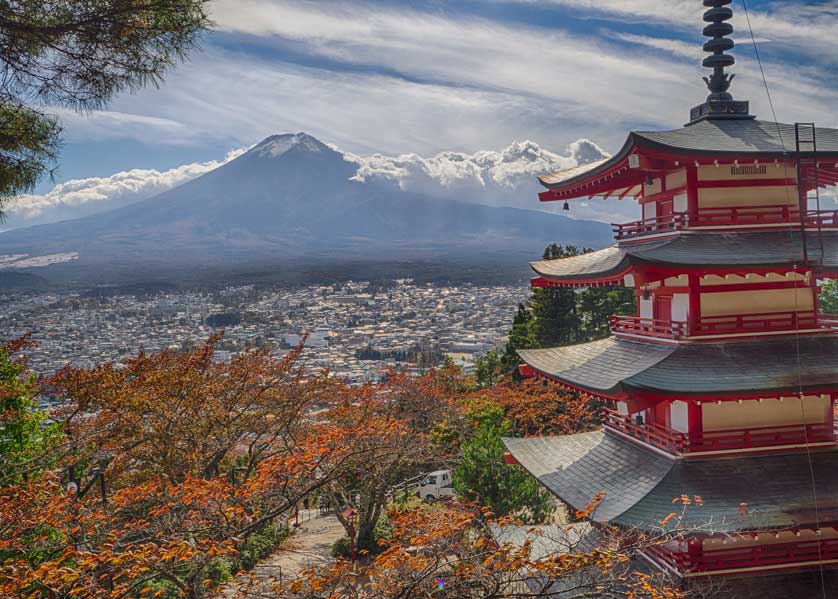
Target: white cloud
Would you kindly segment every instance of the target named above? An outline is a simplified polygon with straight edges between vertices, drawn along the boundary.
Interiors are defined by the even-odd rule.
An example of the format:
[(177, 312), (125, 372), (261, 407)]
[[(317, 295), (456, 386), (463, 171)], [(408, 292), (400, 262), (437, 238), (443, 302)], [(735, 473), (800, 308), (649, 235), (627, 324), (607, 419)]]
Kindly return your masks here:
[[(820, 61), (835, 64), (838, 39), (835, 34), (838, 15), (838, 0), (827, 0), (819, 3), (777, 2), (768, 9), (761, 7), (749, 11), (751, 25), (756, 36), (806, 53)], [(498, 0), (509, 3), (555, 5), (573, 8), (596, 17), (635, 23), (661, 23), (674, 26), (683, 31), (697, 31), (702, 27), (701, 14), (706, 8), (694, 0), (668, 0), (664, 2), (650, 2), (646, 0)], [(734, 15), (733, 23), (741, 38), (749, 38), (748, 23), (742, 6), (738, 3), (733, 7)]]
[(165, 171), (138, 169), (120, 172), (110, 176), (71, 180), (55, 186), (49, 193), (41, 195), (27, 194), (11, 200), (5, 209), (11, 225), (25, 221), (57, 220), (55, 216), (59, 214), (77, 216), (114, 208), (115, 204), (122, 205), (150, 197), (168, 190), (217, 168), (244, 153), (246, 149), (239, 149), (229, 152), (222, 160), (188, 164)]
[[(506, 194), (524, 185), (533, 184), (539, 175), (569, 168), (600, 159), (608, 154), (593, 142), (583, 139), (570, 145), (565, 154), (558, 154), (545, 149), (533, 141), (515, 142), (502, 151), (482, 151), (471, 154), (456, 152), (443, 152), (426, 159), (416, 154), (406, 154), (394, 157), (377, 154), (363, 157), (346, 152), (345, 159), (358, 165), (357, 180), (364, 181), (383, 179), (397, 183), (401, 189), (411, 191), (423, 191), (448, 195), (457, 188), (470, 189), (479, 194), (492, 192)], [(483, 202), (490, 203), (493, 198), (487, 195)]]
[(108, 110), (79, 112), (60, 107), (48, 107), (47, 111), (60, 119), (65, 131), (65, 141), (80, 142), (91, 140), (105, 140), (131, 138), (145, 143), (166, 144), (185, 144), (195, 140), (195, 132), (183, 123), (177, 120), (133, 113), (128, 113)]
[[(535, 107), (544, 120), (542, 131), (553, 124), (583, 123), (589, 130), (576, 132), (575, 137), (590, 135), (617, 145), (613, 135), (637, 124), (671, 127), (682, 125), (690, 109), (707, 95), (700, 77), (707, 72), (700, 67), (700, 41), (690, 44), (681, 40), (624, 34), (602, 35), (602, 31), (581, 36), (564, 30), (498, 22), (476, 17), (377, 7), (363, 3), (250, 0), (221, 0), (216, 6), (214, 15), (222, 30), (293, 44), (296, 50), (349, 65), (377, 68), (437, 87), (447, 86), (448, 93), (455, 94), (464, 87), (503, 94)], [(829, 74), (812, 68), (788, 67), (768, 62), (766, 66), (772, 80), (781, 119), (831, 122), (837, 92)], [(701, 6), (692, 0), (652, 4), (644, 0), (555, 0), (581, 9), (623, 17), (632, 13), (646, 19), (652, 16), (699, 33)], [(760, 115), (769, 117), (761, 79), (746, 45), (737, 55), (740, 65), (735, 94), (751, 101)], [(766, 24), (758, 34), (778, 39), (797, 31), (801, 41), (811, 42), (798, 18), (777, 12), (770, 14), (755, 12), (752, 19)], [(382, 125), (389, 131), (398, 131), (415, 124), (406, 119), (393, 130), (388, 114), (381, 110)], [(829, 35), (819, 30), (815, 38), (829, 37), (828, 44), (838, 44), (833, 19), (828, 21)], [(749, 41), (747, 34), (740, 29), (739, 40)], [(433, 131), (443, 134), (444, 127), (431, 125)], [(494, 128), (496, 123), (487, 121), (483, 128)], [(509, 113), (508, 119), (521, 118), (521, 114)]]
[[(542, 145), (561, 146), (581, 137), (593, 138), (613, 152), (620, 146), (628, 129), (676, 128), (685, 122), (689, 109), (707, 96), (699, 63), (700, 47), (680, 40), (597, 30), (581, 36), (564, 30), (501, 22), (459, 13), (432, 12), (355, 2), (268, 0), (220, 0), (212, 4), (218, 28), (241, 41), (242, 36), (258, 36), (259, 53), (225, 50), (212, 43), (172, 73), (161, 88), (118, 98), (112, 112), (121, 116), (112, 128), (73, 121), (67, 125), (68, 135), (124, 135), (152, 143), (209, 139), (248, 145), (272, 133), (305, 130), (359, 154), (382, 150), (391, 154), (418, 152), (427, 156), (449, 147), (467, 153), (483, 147), (500, 147), (512, 139), (533, 139)], [(767, 64), (780, 120), (806, 120), (832, 125), (838, 94), (831, 79), (815, 67), (793, 68)], [(735, 96), (752, 101), (753, 109), (761, 118), (771, 118), (760, 77), (746, 48), (739, 50)], [(644, 15), (661, 7), (643, 2), (606, 0), (603, 6), (616, 15), (638, 9)], [(685, 3), (664, 3), (664, 18), (697, 26)], [(289, 48), (322, 67), (294, 65), (280, 58)], [(150, 122), (133, 125), (127, 115), (138, 115)], [(584, 9), (600, 3), (580, 1), (576, 4)], [(225, 47), (250, 48), (251, 43)]]

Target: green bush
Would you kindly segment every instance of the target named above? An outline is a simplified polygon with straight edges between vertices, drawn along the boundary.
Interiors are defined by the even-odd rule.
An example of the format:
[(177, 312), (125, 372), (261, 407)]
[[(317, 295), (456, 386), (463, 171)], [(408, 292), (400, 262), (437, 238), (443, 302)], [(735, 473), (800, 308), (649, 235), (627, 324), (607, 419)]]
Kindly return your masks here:
[(332, 543), (331, 552), (332, 557), (336, 558), (351, 559), (350, 550), (350, 541), (348, 537), (343, 537)]
[(233, 577), (230, 565), (226, 560), (218, 558), (212, 561), (207, 565), (205, 574), (207, 578), (211, 580), (216, 584), (226, 582), (232, 579)]
[(251, 570), (257, 562), (271, 553), (288, 537), (289, 533), (287, 526), (283, 526), (276, 523), (271, 523), (264, 528), (251, 534), (237, 549), (238, 553), (232, 565), (234, 571), (243, 570)]
[[(368, 555), (374, 555), (379, 553), (383, 550), (378, 541), (389, 539), (393, 531), (390, 523), (386, 516), (382, 516), (377, 523), (373, 533), (374, 541), (367, 543), (360, 543), (356, 548), (358, 552), (366, 551)], [(331, 555), (336, 558), (351, 559), (349, 537), (342, 537), (333, 543), (331, 550)]]

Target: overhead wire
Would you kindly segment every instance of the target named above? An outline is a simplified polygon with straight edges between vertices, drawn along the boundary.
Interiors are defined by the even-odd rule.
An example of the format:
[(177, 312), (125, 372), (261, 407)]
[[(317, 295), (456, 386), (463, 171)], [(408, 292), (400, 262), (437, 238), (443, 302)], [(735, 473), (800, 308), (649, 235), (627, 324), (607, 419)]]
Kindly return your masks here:
[[(805, 397), (803, 389), (803, 372), (800, 345), (799, 294), (800, 287), (794, 286), (795, 320), (795, 344), (797, 364), (798, 394), (801, 410), (801, 425), (803, 431), (811, 483), (815, 517), (816, 535), (821, 535), (821, 525), (819, 504), (816, 480), (811, 448), (809, 442)], [(783, 150), (785, 175), (788, 175), (788, 161), (789, 155), (777, 116), (751, 20), (746, 0), (742, 0), (744, 12), (755, 54), (778, 135)], [(828, 599), (825, 580), (822, 543), (818, 542), (818, 558), (821, 592), (823, 599)], [(805, 211), (808, 206), (799, 206), (801, 222), (801, 243), (804, 244), (803, 255), (807, 255), (805, 231)], [(808, 275), (810, 284), (817, 284), (814, 278), (814, 271), (808, 271), (808, 264), (804, 264), (804, 271), (802, 279), (796, 280), (805, 282)], [(797, 178), (798, 191), (800, 188), (800, 169), (798, 169)], [(792, 247), (794, 236), (789, 228), (789, 236), (792, 241)], [(788, 187), (786, 187), (787, 203), (791, 203), (788, 194)], [(796, 126), (796, 139), (799, 139), (799, 130)], [(815, 139), (815, 128), (813, 124), (813, 142)], [(817, 157), (815, 153), (815, 168), (817, 171)], [(815, 311), (817, 306), (813, 305)]]

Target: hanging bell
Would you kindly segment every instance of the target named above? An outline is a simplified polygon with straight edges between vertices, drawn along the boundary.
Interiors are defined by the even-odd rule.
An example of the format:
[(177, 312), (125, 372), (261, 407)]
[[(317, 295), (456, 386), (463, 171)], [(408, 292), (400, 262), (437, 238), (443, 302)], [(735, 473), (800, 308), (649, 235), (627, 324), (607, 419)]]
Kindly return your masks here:
[(570, 209), (569, 203), (566, 201), (565, 201), (562, 209), (565, 211), (569, 211)]

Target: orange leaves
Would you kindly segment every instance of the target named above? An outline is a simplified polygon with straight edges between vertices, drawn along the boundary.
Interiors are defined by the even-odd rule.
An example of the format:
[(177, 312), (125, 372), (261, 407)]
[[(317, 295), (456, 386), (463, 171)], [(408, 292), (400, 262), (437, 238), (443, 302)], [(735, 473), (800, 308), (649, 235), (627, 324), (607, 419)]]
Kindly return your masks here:
[(602, 502), (605, 498), (606, 494), (603, 492), (599, 492), (585, 509), (576, 511), (575, 516), (577, 520), (587, 519), (592, 517), (598, 507)]
[(690, 496), (685, 494), (672, 500), (672, 504), (680, 504), (684, 506), (689, 506), (694, 505), (699, 507), (703, 505), (703, 500), (699, 495)]
[[(631, 572), (630, 556), (617, 549), (623, 542), (608, 543), (590, 550), (570, 551), (558, 540), (554, 550), (546, 553), (535, 546), (544, 547), (554, 530), (534, 539), (513, 543), (499, 542), (500, 526), (515, 526), (508, 521), (484, 521), (480, 508), (455, 502), (447, 505), (423, 506), (390, 513), (393, 534), (382, 554), (359, 566), (357, 573), (350, 570), (347, 561), (306, 572), (302, 578), (285, 585), (278, 594), (287, 599), (329, 599), (333, 597), (354, 597), (360, 599), (416, 599), (442, 596), (475, 599), (489, 595), (497, 597), (519, 596), (515, 589), (525, 589), (527, 580), (541, 584), (551, 580), (568, 580), (578, 596), (631, 596), (637, 599), (680, 599), (678, 591), (660, 584), (658, 579)], [(625, 545), (635, 541), (626, 539)]]
[(671, 512), (673, 513), (668, 514), (665, 518), (661, 520), (660, 525), (662, 526), (666, 526), (671, 520), (677, 516), (676, 512)]
[(538, 435), (561, 435), (587, 431), (599, 425), (595, 407), (588, 398), (562, 390), (554, 385), (547, 385), (536, 379), (529, 379), (524, 381), (504, 383), (489, 389), (479, 391), (473, 394), (472, 401), (488, 401), (502, 408), (507, 418), (511, 421), (514, 431), (518, 434), (529, 436)]

